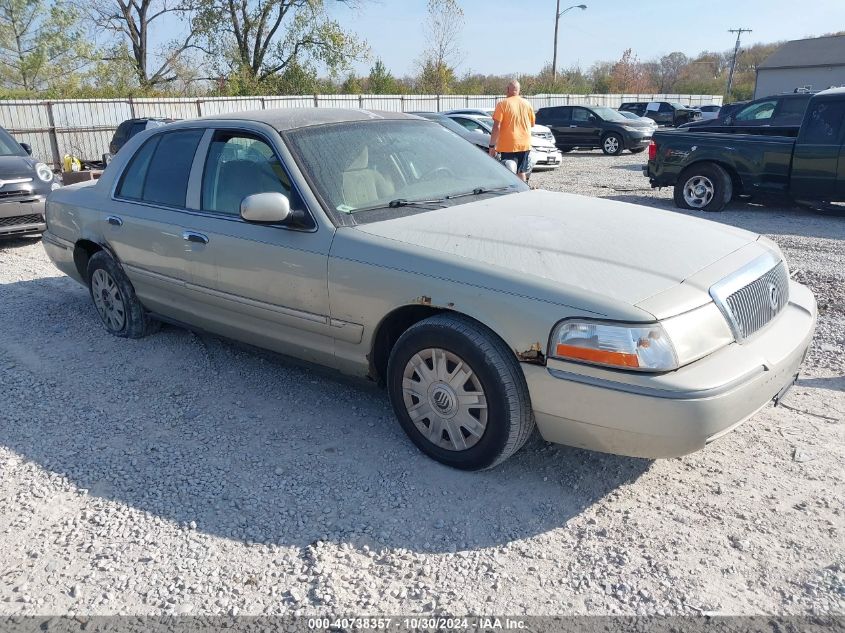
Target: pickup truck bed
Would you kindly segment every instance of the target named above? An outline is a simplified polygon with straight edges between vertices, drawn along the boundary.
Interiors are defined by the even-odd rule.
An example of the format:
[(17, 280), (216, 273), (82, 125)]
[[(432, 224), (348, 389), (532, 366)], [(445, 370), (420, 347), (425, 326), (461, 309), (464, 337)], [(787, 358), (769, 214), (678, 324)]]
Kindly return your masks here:
[(795, 137), (752, 134), (685, 132), (678, 131), (657, 131), (652, 138), (656, 147), (656, 157), (643, 168), (653, 187), (674, 186), (682, 170), (697, 162), (710, 161), (720, 165), (727, 170), (733, 181), (733, 193), (753, 195), (757, 193), (784, 194), (788, 188), (791, 162), (795, 141)]

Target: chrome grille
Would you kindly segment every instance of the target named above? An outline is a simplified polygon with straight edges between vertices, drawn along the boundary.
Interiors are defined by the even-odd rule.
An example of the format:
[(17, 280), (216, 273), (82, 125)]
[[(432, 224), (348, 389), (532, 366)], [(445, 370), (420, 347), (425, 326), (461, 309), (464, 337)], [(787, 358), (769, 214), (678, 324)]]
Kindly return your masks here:
[(43, 216), (36, 214), (30, 215), (16, 216), (0, 218), (0, 227), (16, 226), (20, 225), (35, 224), (43, 223), (44, 221)]
[(769, 323), (787, 305), (789, 298), (789, 282), (788, 273), (784, 262), (772, 255), (755, 260), (752, 264), (712, 287), (710, 293), (725, 316), (737, 340), (741, 341), (749, 337)]

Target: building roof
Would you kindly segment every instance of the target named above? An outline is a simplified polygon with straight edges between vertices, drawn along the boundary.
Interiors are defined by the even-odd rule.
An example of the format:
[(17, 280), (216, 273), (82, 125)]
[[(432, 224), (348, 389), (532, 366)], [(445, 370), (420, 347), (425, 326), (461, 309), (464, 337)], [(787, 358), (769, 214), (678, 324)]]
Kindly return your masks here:
[(789, 41), (783, 44), (762, 63), (758, 66), (758, 70), (781, 68), (832, 66), (845, 65), (845, 35), (839, 35)]
[(224, 120), (241, 120), (263, 122), (281, 131), (317, 125), (346, 122), (364, 121), (382, 119), (419, 119), (406, 113), (360, 109), (330, 108), (278, 108), (274, 109), (255, 110), (206, 116), (201, 118), (205, 120), (209, 119)]

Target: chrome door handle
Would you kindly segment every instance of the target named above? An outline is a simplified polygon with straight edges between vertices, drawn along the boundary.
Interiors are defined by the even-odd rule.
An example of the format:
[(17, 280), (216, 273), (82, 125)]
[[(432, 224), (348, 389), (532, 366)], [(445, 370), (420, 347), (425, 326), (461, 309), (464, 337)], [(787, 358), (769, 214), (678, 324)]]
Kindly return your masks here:
[(107, 216), (106, 220), (109, 224), (114, 226), (118, 226), (118, 227), (123, 225), (123, 219), (117, 216)]
[(194, 243), (206, 244), (210, 241), (206, 235), (197, 232), (189, 231), (183, 231), (182, 236), (183, 240)]

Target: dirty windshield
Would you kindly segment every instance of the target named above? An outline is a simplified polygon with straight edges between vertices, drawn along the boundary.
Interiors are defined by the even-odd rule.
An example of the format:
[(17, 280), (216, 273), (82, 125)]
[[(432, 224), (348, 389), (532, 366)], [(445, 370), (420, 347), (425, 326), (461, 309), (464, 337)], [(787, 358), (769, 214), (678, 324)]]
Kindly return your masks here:
[(472, 144), (436, 123), (411, 120), (385, 120), (368, 122), (354, 122), (304, 128), (290, 132), (285, 135), (320, 197), (339, 222), (345, 224), (354, 215), (354, 222), (369, 222), (473, 201), (478, 199), (526, 190), (527, 186), (506, 168)]

